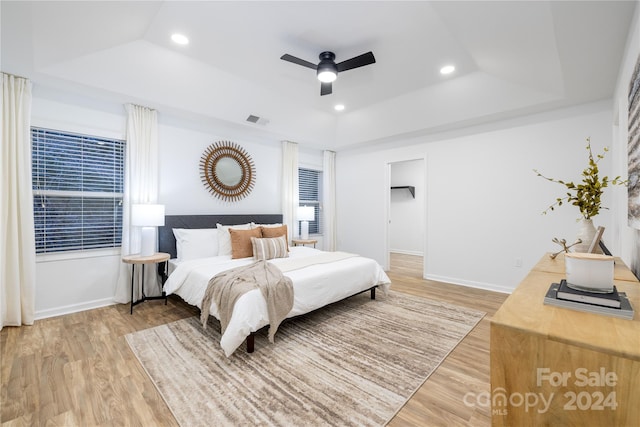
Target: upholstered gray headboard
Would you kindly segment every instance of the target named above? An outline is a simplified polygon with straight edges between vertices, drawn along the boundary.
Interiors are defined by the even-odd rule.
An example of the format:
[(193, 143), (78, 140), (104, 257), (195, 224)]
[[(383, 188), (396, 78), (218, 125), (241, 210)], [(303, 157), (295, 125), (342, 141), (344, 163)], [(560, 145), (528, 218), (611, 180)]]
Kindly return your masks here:
[(173, 259), (176, 257), (176, 241), (173, 232), (173, 228), (185, 228), (189, 229), (210, 228), (216, 228), (216, 224), (229, 225), (240, 224), (252, 222), (265, 224), (282, 222), (282, 214), (234, 214), (232, 215), (171, 215), (165, 216), (165, 226), (158, 227), (159, 251), (169, 253)]

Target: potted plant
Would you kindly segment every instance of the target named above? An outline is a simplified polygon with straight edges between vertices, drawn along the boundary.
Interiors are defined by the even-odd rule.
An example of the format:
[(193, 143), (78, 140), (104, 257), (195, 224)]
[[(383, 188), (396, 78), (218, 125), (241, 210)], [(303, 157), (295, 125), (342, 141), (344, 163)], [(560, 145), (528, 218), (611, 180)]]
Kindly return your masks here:
[(618, 176), (611, 180), (606, 176), (600, 178), (599, 173), (598, 162), (603, 158), (609, 148), (605, 147), (603, 153), (599, 154), (594, 157), (591, 146), (590, 138), (587, 138), (586, 148), (588, 152), (588, 167), (583, 170), (581, 183), (576, 184), (572, 181), (568, 182), (547, 177), (541, 174), (538, 170), (533, 169), (537, 175), (551, 182), (557, 183), (566, 187), (567, 191), (566, 195), (559, 198), (542, 213), (545, 214), (566, 203), (569, 203), (578, 207), (581, 215), (578, 237), (582, 240), (582, 244), (574, 246), (577, 252), (586, 252), (596, 232), (592, 219), (599, 214), (600, 209), (608, 209), (603, 207), (601, 199), (604, 189), (610, 185), (626, 185), (627, 181)]

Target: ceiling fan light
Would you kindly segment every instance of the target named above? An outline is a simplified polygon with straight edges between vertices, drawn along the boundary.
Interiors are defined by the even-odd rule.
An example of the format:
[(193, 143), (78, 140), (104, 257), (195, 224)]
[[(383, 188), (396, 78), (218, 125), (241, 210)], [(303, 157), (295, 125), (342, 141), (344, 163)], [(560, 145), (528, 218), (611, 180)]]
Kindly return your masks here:
[(324, 83), (329, 83), (335, 81), (337, 77), (337, 74), (332, 70), (325, 70), (323, 71), (319, 70), (317, 74), (318, 80)]
[(317, 67), (317, 76), (320, 81), (324, 83), (328, 83), (332, 82), (336, 80), (338, 71), (337, 66), (333, 60), (334, 56), (331, 52), (323, 52), (320, 56), (321, 60)]

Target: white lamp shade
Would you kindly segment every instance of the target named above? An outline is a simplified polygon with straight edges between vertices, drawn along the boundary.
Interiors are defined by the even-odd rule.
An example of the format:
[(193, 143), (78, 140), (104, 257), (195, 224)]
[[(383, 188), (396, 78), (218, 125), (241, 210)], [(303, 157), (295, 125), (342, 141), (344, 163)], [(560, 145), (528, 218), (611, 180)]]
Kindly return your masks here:
[(131, 226), (164, 226), (165, 210), (164, 205), (156, 204), (132, 204)]
[(300, 206), (302, 207), (298, 207), (297, 214), (298, 220), (301, 221), (313, 221), (315, 218), (315, 212), (314, 207), (310, 206)]

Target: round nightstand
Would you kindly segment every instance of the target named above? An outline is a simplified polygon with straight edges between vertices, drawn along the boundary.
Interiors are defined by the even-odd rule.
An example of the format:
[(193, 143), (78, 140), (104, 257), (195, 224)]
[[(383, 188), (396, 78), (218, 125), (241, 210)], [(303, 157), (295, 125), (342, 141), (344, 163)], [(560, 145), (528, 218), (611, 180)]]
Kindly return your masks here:
[[(150, 256), (141, 256), (138, 254), (128, 255), (121, 258), (123, 262), (132, 265), (131, 278), (131, 304), (130, 313), (133, 314), (133, 306), (145, 301), (146, 300), (165, 299), (165, 306), (167, 303), (167, 297), (163, 289), (162, 291), (162, 295), (158, 296), (146, 296), (144, 293), (144, 275), (145, 271), (144, 264), (151, 264), (164, 263), (165, 273), (164, 277), (166, 277), (166, 266), (167, 262), (170, 258), (170, 254), (161, 252), (160, 253), (156, 253)], [(134, 301), (134, 289), (135, 267), (137, 265), (142, 265), (141, 290), (141, 299)], [(162, 287), (164, 287), (164, 279), (162, 282)]]
[(294, 246), (302, 245), (303, 246), (309, 244), (313, 244), (314, 249), (315, 248), (317, 241), (316, 239), (292, 239), (292, 242)]

